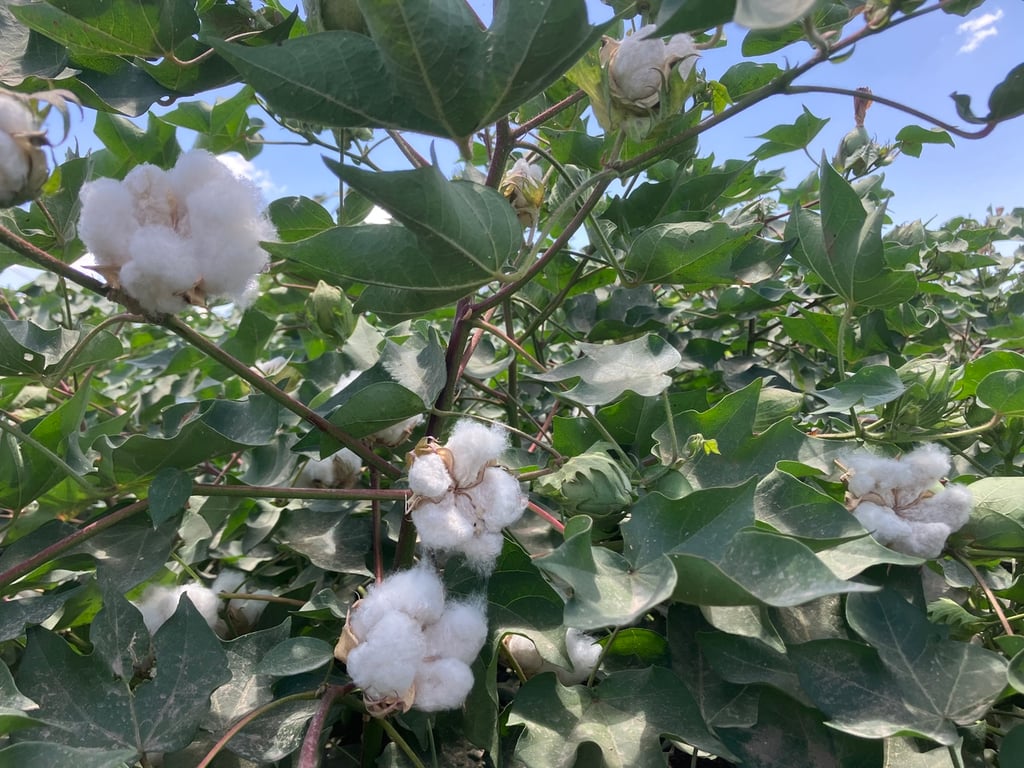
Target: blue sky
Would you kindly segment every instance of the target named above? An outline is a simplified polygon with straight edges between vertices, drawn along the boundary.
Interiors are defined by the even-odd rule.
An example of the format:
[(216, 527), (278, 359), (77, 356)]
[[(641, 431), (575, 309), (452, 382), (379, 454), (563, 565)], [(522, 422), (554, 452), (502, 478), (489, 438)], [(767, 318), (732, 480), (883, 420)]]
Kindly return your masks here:
[[(986, 3), (966, 18), (936, 12), (861, 42), (849, 62), (822, 65), (798, 81), (798, 85), (867, 86), (875, 93), (903, 102), (955, 124), (960, 124), (949, 95), (953, 90), (972, 95), (975, 113), (986, 114), (989, 91), (1021, 60), (1018, 32), (1024, 28), (1024, 3), (1012, 0)], [(970, 214), (982, 218), (988, 206), (1024, 207), (1024, 185), (1019, 146), (1024, 134), (1024, 117), (998, 127), (993, 134), (978, 142), (955, 138), (957, 146), (925, 145), (921, 158), (901, 157), (885, 170), (886, 186), (896, 193), (889, 210), (896, 223), (919, 218), (937, 224), (955, 215)], [(763, 141), (754, 137), (776, 124), (793, 122), (805, 106), (818, 117), (831, 119), (811, 146), (809, 154), (817, 159), (823, 150), (831, 158), (843, 135), (853, 127), (852, 104), (848, 97), (815, 94), (775, 97), (714, 128), (701, 138), (701, 154), (715, 153), (718, 160), (745, 157)], [(326, 193), (336, 188), (336, 179), (323, 165), (316, 147), (267, 146), (254, 163), (265, 182), (267, 196)], [(741, 58), (739, 50), (745, 31), (735, 26), (727, 29), (728, 46), (706, 52), (700, 65), (713, 80)], [(867, 114), (866, 129), (881, 142), (891, 139), (904, 126), (917, 120), (877, 104)], [(788, 180), (795, 184), (812, 170), (811, 160), (799, 152), (765, 160), (763, 168), (785, 167)], [(425, 151), (433, 141), (444, 171), (454, 173), (458, 161), (454, 146), (441, 139), (417, 142)], [(802, 42), (761, 60), (795, 64), (807, 59), (813, 52)], [(72, 134), (83, 150), (97, 146), (88, 114)], [(594, 21), (608, 17), (611, 11), (597, 0), (587, 0)], [(266, 131), (267, 139), (288, 138), (283, 132)], [(490, 3), (474, 0), (473, 5), (489, 7)], [(404, 167), (396, 154), (394, 167)]]

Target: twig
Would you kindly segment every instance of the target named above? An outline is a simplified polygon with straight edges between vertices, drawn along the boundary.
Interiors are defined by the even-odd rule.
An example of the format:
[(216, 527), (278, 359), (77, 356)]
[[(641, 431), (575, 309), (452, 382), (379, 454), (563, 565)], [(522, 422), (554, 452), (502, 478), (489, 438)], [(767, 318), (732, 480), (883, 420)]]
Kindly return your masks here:
[(308, 726), (300, 751), (297, 768), (317, 768), (320, 764), (320, 738), (326, 722), (327, 717), (336, 699), (347, 694), (354, 687), (350, 684), (345, 686), (331, 685), (326, 688), (320, 698), (317, 709)]
[(975, 566), (966, 558), (954, 552), (953, 554), (954, 558), (968, 569), (984, 593), (992, 609), (996, 614), (1001, 624), (1006, 635), (1011, 636), (1015, 634), (1008, 621), (1001, 605), (989, 586)]

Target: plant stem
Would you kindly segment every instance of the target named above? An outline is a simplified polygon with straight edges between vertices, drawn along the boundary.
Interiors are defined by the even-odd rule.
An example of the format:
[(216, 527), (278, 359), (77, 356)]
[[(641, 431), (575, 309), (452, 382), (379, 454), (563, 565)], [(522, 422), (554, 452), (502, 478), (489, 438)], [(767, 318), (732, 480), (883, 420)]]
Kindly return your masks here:
[(555, 529), (560, 533), (564, 533), (565, 527), (563, 523), (556, 518), (544, 508), (532, 501), (527, 501), (527, 507), (528, 509), (549, 523)]
[(104, 297), (108, 297), (110, 288), (107, 284), (81, 272), (20, 237), (5, 227), (0, 226), (0, 243), (25, 256), (42, 268), (65, 278)]
[(317, 709), (308, 726), (299, 754), (297, 768), (318, 768), (320, 764), (320, 742), (321, 734), (324, 729), (327, 717), (336, 699), (348, 693), (352, 686), (328, 685), (320, 698)]
[(379, 501), (402, 500), (408, 497), (411, 492), (403, 489), (385, 489), (375, 488), (367, 489), (293, 488), (268, 486), (221, 485), (194, 483), (192, 493), (197, 496), (216, 497), (269, 498), (317, 499), (332, 500), (375, 500)]
[(392, 723), (386, 718), (378, 718), (389, 737), (405, 754), (413, 764), (414, 768), (427, 768), (403, 737), (398, 732)]
[(957, 553), (953, 553), (954, 558), (968, 569), (985, 595), (987, 600), (999, 619), (1004, 631), (1007, 636), (1012, 636), (1015, 634), (1008, 621), (1001, 605), (991, 589), (980, 573), (970, 560), (962, 556)]
[(583, 99), (586, 95), (583, 90), (579, 90), (544, 110), (533, 118), (518, 126), (511, 134), (512, 139), (518, 139), (543, 124), (549, 119), (573, 104)]
[(99, 533), (148, 508), (148, 500), (140, 500), (116, 510), (56, 542), (30, 557), (0, 573), (0, 588), (8, 586), (47, 562)]

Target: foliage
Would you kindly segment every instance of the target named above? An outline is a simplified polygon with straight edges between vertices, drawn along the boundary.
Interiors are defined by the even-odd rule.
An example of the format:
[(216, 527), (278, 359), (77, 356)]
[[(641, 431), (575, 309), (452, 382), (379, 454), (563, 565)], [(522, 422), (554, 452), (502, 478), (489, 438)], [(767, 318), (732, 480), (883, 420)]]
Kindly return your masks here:
[[(106, 148), (82, 158), (70, 151), (29, 205), (0, 211), (0, 264), (42, 267), (40, 278), (3, 294), (0, 328), (0, 649), (0, 766), (403, 766), (408, 765), (645, 766), (706, 764), (763, 766), (1008, 765), (1024, 744), (1024, 597), (1019, 569), (1024, 548), (1024, 373), (1021, 269), (992, 243), (1024, 237), (1021, 209), (929, 226), (891, 221), (879, 168), (937, 144), (982, 137), (1024, 110), (1020, 65), (993, 89), (984, 118), (956, 93), (956, 111), (980, 130), (910, 125), (885, 146), (851, 131), (834, 161), (794, 189), (762, 161), (811, 146), (824, 121), (806, 110), (793, 125), (766, 126), (752, 158), (702, 157), (696, 137), (758, 101), (813, 90), (793, 82), (824, 62), (845, 60), (859, 41), (932, 12), (967, 13), (979, 2), (897, 2), (788, 2), (768, 14), (755, 0), (615, 3), (615, 21), (591, 25), (584, 0), (497, 3), (490, 27), (462, 0), (323, 0), (303, 17), (277, 2), (17, 0), (0, 4), (0, 82), (38, 112), (76, 100), (96, 113), (95, 132)], [(284, 197), (270, 203), (270, 264), (251, 305), (157, 313), (121, 287), (72, 266), (87, 250), (77, 233), (83, 185), (149, 164), (168, 170), (182, 154), (177, 128), (197, 132), (196, 148), (257, 156), (267, 119), (279, 123), (337, 175), (341, 198)], [(461, 709), (406, 711), (416, 691), (361, 693), (334, 645), (361, 641), (346, 622), (355, 599), (418, 559), (441, 570), (448, 595), (487, 614), (487, 641), (472, 662), (473, 687)], [(881, 546), (851, 513), (845, 471), (855, 450), (896, 458), (927, 442), (974, 497), (970, 519), (931, 561)], [(657, 63), (658, 88), (628, 102), (610, 86), (601, 37), (650, 24), (661, 34), (704, 33), (736, 16), (752, 28), (741, 43), (747, 57), (807, 40), (808, 58), (787, 69), (746, 60), (722, 73), (668, 59)], [(520, 481), (498, 559), (484, 565), (447, 544), (418, 547), (412, 511), (488, 504), (482, 487), (506, 434), (493, 430), (485, 451), (450, 433), (465, 418), (506, 427), (511, 446), (499, 459)], [(411, 133), (454, 141), (465, 163), (455, 178), (417, 152)], [(231, 96), (212, 105), (189, 97), (238, 82)], [(458, 456), (476, 451), (474, 472), (459, 474)], [(380, 647), (406, 653), (400, 636), (385, 636)], [(721, 44), (717, 35), (696, 34), (696, 49)], [(366, 221), (374, 205), (391, 215), (387, 224)], [(627, 82), (630, 56), (620, 55), (615, 75)], [(424, 473), (411, 490), (406, 468), (416, 462)], [(132, 123), (156, 103), (175, 107)], [(10, 144), (38, 152), (22, 131)], [(941, 491), (918, 488), (914, 504)]]

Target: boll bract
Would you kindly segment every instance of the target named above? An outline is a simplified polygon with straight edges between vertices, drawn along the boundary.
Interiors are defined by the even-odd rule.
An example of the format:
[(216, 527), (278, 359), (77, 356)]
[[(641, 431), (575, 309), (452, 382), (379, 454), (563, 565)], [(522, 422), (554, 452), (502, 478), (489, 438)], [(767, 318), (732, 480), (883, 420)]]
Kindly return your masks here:
[(689, 83), (693, 81), (695, 63), (699, 53), (692, 38), (686, 34), (675, 35), (667, 40), (650, 36), (656, 29), (656, 25), (647, 25), (620, 41), (604, 36), (600, 55), (602, 64), (607, 67), (609, 92), (614, 103), (629, 112), (644, 113), (657, 108), (670, 84), (669, 80), (674, 70), (683, 82)]
[(398, 709), (404, 712), (413, 707), (427, 712), (460, 707), (474, 684), (470, 667), (486, 641), (488, 631), (483, 599), (446, 602), (443, 586), (437, 573), (428, 566), (421, 566), (395, 574), (372, 587), (365, 598), (353, 604), (342, 635), (335, 648), (335, 656), (344, 663), (354, 683), (363, 689), (367, 710), (377, 717)]
[(25, 101), (15, 95), (0, 91), (0, 207), (15, 206), (33, 199), (37, 196), (48, 175), (47, 160), (42, 148), (45, 143), (45, 136), (40, 131), (37, 117)]
[(972, 505), (971, 493), (965, 486), (953, 484), (942, 485), (941, 481), (951, 468), (948, 450), (934, 444), (927, 444), (896, 460), (860, 451), (846, 458), (847, 506), (858, 520), (880, 543), (897, 551), (924, 558), (935, 558), (941, 554), (947, 538), (967, 522)]
[(259, 243), (276, 235), (263, 213), (259, 193), (253, 184), (236, 176), (209, 152), (194, 150), (182, 155), (173, 169), (167, 172), (149, 164), (137, 166), (121, 181), (105, 178), (83, 185), (79, 235), (96, 260), (95, 268), (112, 285), (121, 287), (147, 312), (174, 313), (191, 304), (205, 306), (208, 298), (228, 299), (244, 307), (255, 297), (257, 275), (266, 268), (269, 258)]
[(409, 486), (414, 494), (408, 505), (422, 545), (430, 550), (462, 553), (468, 561), (482, 572), (490, 571), (503, 546), (502, 529), (516, 522), (522, 515), (526, 501), (515, 477), (495, 463), (508, 445), (507, 433), (499, 426), (488, 427), (470, 420), (463, 420), (457, 423), (446, 445), (442, 446), (426, 438), (410, 453)]

